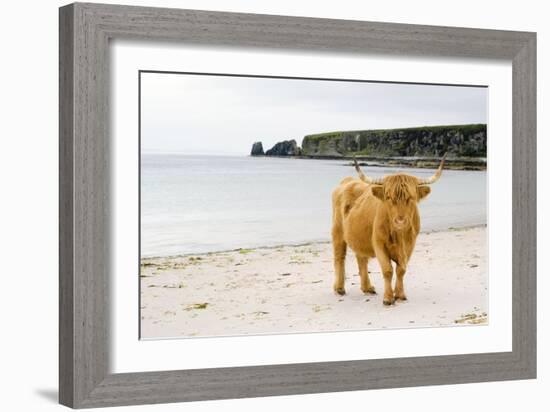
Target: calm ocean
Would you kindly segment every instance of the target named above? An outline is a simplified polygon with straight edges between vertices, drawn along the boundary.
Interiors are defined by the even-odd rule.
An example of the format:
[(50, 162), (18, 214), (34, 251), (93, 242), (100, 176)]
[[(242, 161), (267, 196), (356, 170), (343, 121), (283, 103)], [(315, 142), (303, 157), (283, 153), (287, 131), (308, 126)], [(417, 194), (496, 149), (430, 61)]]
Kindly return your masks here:
[[(209, 252), (235, 249), (330, 240), (331, 212), (331, 192), (344, 176), (355, 176), (354, 169), (345, 166), (346, 161), (313, 160), (239, 156), (222, 156), (143, 154), (141, 168), (141, 256), (161, 256)], [(446, 170), (439, 182), (432, 187), (432, 193), (420, 206), (422, 230), (444, 229), (486, 223), (486, 172)], [(366, 173), (375, 177), (395, 172), (399, 169), (380, 167), (362, 168)], [(422, 177), (430, 176), (435, 171), (422, 169), (401, 169), (407, 173)]]

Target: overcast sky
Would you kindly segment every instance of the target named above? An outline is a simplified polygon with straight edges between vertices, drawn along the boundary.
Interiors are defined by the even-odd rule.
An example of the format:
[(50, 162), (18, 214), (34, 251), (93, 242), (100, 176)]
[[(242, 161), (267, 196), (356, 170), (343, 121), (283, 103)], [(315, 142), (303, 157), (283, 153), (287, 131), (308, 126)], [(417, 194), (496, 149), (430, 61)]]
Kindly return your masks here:
[(144, 152), (172, 152), (196, 154), (249, 154), (253, 142), (262, 140), (265, 151), (281, 140), (295, 139), (300, 146), (304, 135), (332, 131), (409, 127), (453, 124), (486, 123), (487, 93), (486, 88), (355, 82), (253, 78), (176, 74), (142, 73), (141, 84), (142, 148)]

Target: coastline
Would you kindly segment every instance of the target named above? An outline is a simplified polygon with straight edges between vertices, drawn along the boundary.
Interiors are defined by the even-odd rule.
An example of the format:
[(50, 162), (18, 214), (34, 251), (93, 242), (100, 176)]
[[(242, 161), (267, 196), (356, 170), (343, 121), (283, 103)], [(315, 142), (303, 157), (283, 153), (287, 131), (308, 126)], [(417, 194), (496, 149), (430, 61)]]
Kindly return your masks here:
[(316, 242), (297, 245), (286, 245), (162, 257), (149, 257), (141, 259), (141, 303), (140, 310), (142, 339), (153, 339), (180, 337), (227, 336), (278, 333), (301, 333), (372, 329), (456, 326), (487, 323), (486, 226), (476, 226), (467, 228), (450, 228), (446, 230), (421, 232), (405, 278), (405, 285), (409, 300), (388, 308), (381, 305), (383, 281), (375, 258), (368, 264), (372, 282), (378, 291), (378, 295), (364, 295), (359, 289), (357, 268), (352, 251), (348, 251), (346, 293), (343, 297), (333, 294), (332, 246), (330, 242)]
[[(194, 253), (185, 253), (157, 256), (145, 256), (141, 258), (141, 262), (145, 261), (163, 259), (170, 259), (183, 258), (193, 256), (208, 256), (223, 253), (230, 253), (234, 252), (238, 253), (244, 250), (264, 250), (276, 249), (286, 247), (305, 247), (317, 244), (319, 245), (330, 244), (332, 240), (313, 240), (309, 241), (296, 243), (283, 243), (270, 245), (256, 246), (238, 248), (224, 249), (213, 251)], [(464, 225), (457, 227), (449, 227), (445, 229), (437, 229), (421, 230), (419, 234), (428, 234), (452, 231), (460, 231), (479, 228), (486, 228), (486, 224), (474, 224), (470, 225)]]
[(394, 128), (328, 131), (305, 135), (300, 145), (293, 139), (280, 141), (268, 150), (264, 150), (262, 141), (254, 141), (250, 152), (252, 156), (268, 156), (293, 157), (307, 159), (354, 159), (373, 162), (370, 166), (383, 166), (429, 168), (436, 168), (445, 152), (449, 154), (448, 169), (459, 170), (486, 170), (487, 125), (483, 123), (474, 123), (470, 124), (438, 125)]
[[(390, 167), (405, 168), (428, 169), (437, 169), (441, 160), (440, 158), (432, 157), (383, 157), (359, 155), (355, 156), (341, 155), (342, 156), (322, 155), (267, 155), (250, 155), (248, 156), (258, 158), (267, 157), (293, 159), (316, 160), (340, 160), (348, 162), (356, 159), (360, 166), (373, 167)], [(450, 170), (477, 171), (487, 171), (487, 163), (485, 158), (447, 158), (445, 164), (445, 169)], [(353, 166), (353, 163), (346, 164), (344, 166)]]

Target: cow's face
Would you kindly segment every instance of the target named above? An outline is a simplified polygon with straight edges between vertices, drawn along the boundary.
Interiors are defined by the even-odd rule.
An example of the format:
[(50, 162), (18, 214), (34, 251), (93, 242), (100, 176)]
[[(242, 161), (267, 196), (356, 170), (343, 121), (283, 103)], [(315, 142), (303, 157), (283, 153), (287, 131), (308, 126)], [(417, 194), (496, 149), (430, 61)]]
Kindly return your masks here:
[(413, 222), (414, 215), (417, 210), (417, 203), (424, 198), (430, 193), (430, 187), (419, 185), (416, 177), (403, 174), (389, 175), (384, 178), (383, 184), (379, 185), (372, 185), (372, 194), (385, 203), (384, 206), (387, 210), (391, 226), (395, 230), (401, 231), (410, 228)]
[(371, 185), (372, 194), (382, 201), (389, 215), (390, 224), (394, 230), (402, 230), (411, 227), (418, 202), (430, 194), (430, 185), (438, 181), (441, 176), (445, 162), (446, 154), (444, 154), (437, 170), (434, 175), (426, 179), (422, 179), (404, 174), (397, 174), (375, 179), (367, 176), (362, 172), (355, 158), (353, 159), (355, 168), (361, 180)]

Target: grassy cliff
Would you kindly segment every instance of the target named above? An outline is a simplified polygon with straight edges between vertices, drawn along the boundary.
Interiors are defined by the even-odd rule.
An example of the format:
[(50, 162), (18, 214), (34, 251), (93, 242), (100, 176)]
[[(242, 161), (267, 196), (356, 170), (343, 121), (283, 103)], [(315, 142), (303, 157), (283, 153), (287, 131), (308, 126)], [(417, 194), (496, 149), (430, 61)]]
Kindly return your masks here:
[(337, 157), (360, 156), (375, 158), (402, 157), (425, 157), (429, 158), (441, 156), (446, 151), (450, 157), (463, 158), (486, 158), (487, 128), (485, 124), (470, 124), (466, 125), (432, 126), (394, 129), (340, 131), (308, 135), (303, 138), (302, 147), (302, 155), (314, 157)]

